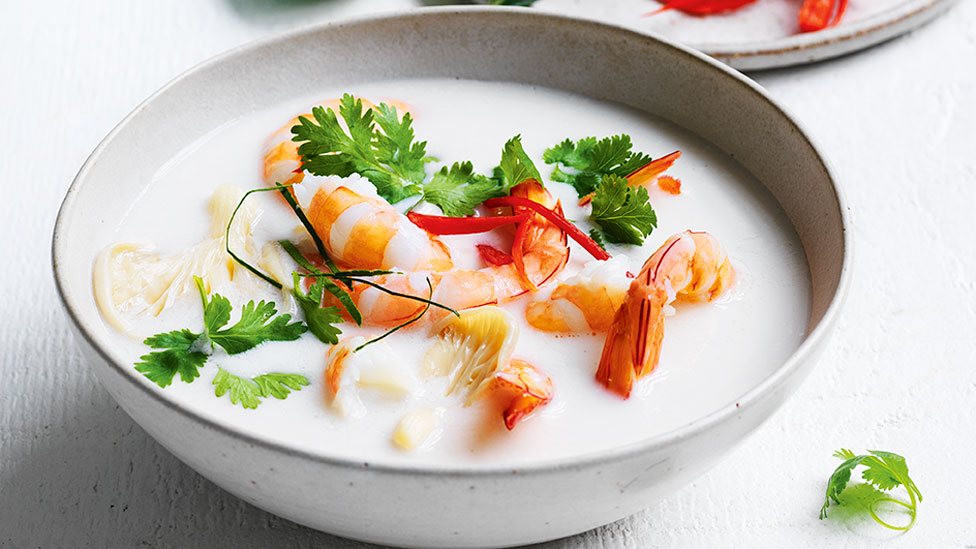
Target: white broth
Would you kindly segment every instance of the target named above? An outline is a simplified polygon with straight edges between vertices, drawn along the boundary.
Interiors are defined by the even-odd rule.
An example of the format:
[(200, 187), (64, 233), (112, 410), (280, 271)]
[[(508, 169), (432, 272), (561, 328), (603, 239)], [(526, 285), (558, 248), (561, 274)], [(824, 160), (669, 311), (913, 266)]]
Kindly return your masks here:
[[(231, 184), (246, 189), (260, 187), (265, 138), (316, 101), (351, 93), (375, 102), (393, 98), (410, 105), (417, 139), (427, 141), (427, 153), (438, 158), (428, 171), (456, 161), (471, 160), (479, 173), (490, 173), (506, 140), (517, 134), (554, 195), (561, 198), (566, 216), (588, 232), (587, 210), (577, 206), (576, 193), (569, 185), (547, 181), (552, 168), (542, 162), (542, 151), (567, 138), (629, 134), (636, 149), (657, 158), (680, 148), (682, 156), (667, 173), (682, 180), (682, 194), (674, 196), (652, 189), (650, 197), (660, 223), (642, 247), (609, 246), (611, 254), (626, 254), (633, 273), (668, 236), (687, 229), (710, 232), (721, 242), (736, 268), (737, 282), (728, 294), (709, 304), (677, 305), (677, 314), (667, 318), (660, 362), (655, 372), (639, 381), (627, 401), (601, 387), (593, 378), (604, 340), (603, 335), (554, 335), (535, 330), (524, 321), (523, 310), (532, 297), (527, 295), (506, 306), (522, 325), (515, 356), (533, 364), (553, 378), (554, 398), (508, 432), (498, 417), (487, 418), (482, 406), (461, 407), (456, 397), (444, 397), (444, 379), (426, 381), (419, 392), (399, 402), (368, 394), (362, 398), (368, 412), (361, 417), (340, 417), (328, 405), (324, 377), (326, 345), (308, 333), (295, 342), (269, 342), (241, 355), (229, 356), (218, 350), (193, 383), (175, 382), (164, 390), (143, 379), (152, 388), (207, 418), (306, 451), (370, 462), (442, 464), (526, 464), (613, 448), (670, 431), (727, 405), (774, 371), (793, 353), (806, 334), (810, 305), (809, 273), (801, 244), (784, 213), (747, 171), (706, 142), (650, 115), (612, 103), (597, 101), (550, 89), (513, 84), (440, 79), (384, 82), (322, 92), (321, 96), (285, 102), (231, 121), (190, 146), (161, 168), (118, 225), (114, 241), (154, 243), (162, 252), (174, 252), (200, 241), (208, 229), (207, 201), (217, 184)], [(254, 376), (269, 372), (304, 374), (312, 384), (282, 400), (268, 399), (252, 411), (215, 396), (212, 381), (218, 365), (238, 375)], [(200, 332), (202, 317), (198, 294), (189, 291), (159, 315), (131, 319), (137, 333), (147, 335), (185, 328)], [(436, 408), (441, 425), (433, 438), (413, 452), (400, 451), (390, 442), (395, 426), (408, 411), (427, 406)], [(295, 238), (296, 218), (277, 196), (267, 193), (251, 197), (264, 211), (254, 233), (258, 245), (272, 239)], [(251, 278), (214, 288), (234, 305), (233, 323), (243, 303), (253, 298), (280, 301), (280, 293), (262, 281)], [(430, 342), (423, 328), (404, 330), (386, 339), (407, 368), (417, 370)], [(473, 243), (487, 241), (484, 236), (443, 237), (459, 267), (481, 267)], [(571, 244), (570, 262), (558, 278), (571, 278), (591, 257), (576, 244)], [(149, 351), (145, 345), (119, 334), (116, 342), (132, 364)], [(383, 330), (345, 324), (342, 335), (371, 335)]]

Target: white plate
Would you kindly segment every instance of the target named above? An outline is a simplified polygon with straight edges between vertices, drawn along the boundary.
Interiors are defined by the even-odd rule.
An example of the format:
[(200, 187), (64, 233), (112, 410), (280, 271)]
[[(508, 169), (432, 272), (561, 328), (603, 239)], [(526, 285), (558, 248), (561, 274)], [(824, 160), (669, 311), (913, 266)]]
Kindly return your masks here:
[(813, 33), (799, 33), (796, 19), (801, 0), (759, 0), (733, 13), (700, 17), (684, 14), (674, 10), (649, 17), (641, 17), (661, 5), (651, 0), (537, 0), (532, 9), (592, 19), (625, 26), (641, 32), (655, 33), (697, 49), (741, 70), (759, 70), (815, 62), (864, 49), (916, 28), (948, 9), (957, 0), (851, 0), (845, 15), (837, 26)]

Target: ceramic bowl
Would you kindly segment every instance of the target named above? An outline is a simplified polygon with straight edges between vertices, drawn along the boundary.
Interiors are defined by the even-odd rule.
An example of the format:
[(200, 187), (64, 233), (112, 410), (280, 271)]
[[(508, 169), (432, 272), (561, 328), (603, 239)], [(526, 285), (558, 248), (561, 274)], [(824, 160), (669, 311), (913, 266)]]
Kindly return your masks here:
[[(469, 7), (428, 9), (387, 16), (363, 18), (301, 30), (230, 51), (183, 74), (140, 105), (105, 138), (79, 172), (64, 201), (54, 232), (53, 252), (55, 279), (80, 345), (101, 382), (127, 413), (170, 451), (213, 482), (250, 503), (304, 525), (360, 540), (411, 547), (506, 546), (552, 539), (581, 532), (632, 514), (702, 474), (766, 419), (791, 394), (813, 366), (833, 326), (849, 279), (850, 248), (846, 210), (828, 165), (803, 128), (753, 81), (694, 51), (614, 26), (534, 12)], [(517, 82), (560, 89), (641, 109), (670, 121), (705, 139), (751, 172), (783, 209), (799, 236), (811, 271), (812, 299), (807, 337), (787, 361), (736, 400), (678, 429), (620, 448), (526, 466), (387, 466), (366, 457), (350, 460), (274, 443), (246, 430), (226, 427), (181, 406), (164, 392), (141, 381), (132, 366), (116, 359), (92, 296), (91, 269), (97, 246), (118, 224), (102, 212), (122, 212), (150, 182), (152, 173), (186, 145), (239, 115), (286, 98), (307, 96), (320, 89), (364, 81), (429, 76)]]

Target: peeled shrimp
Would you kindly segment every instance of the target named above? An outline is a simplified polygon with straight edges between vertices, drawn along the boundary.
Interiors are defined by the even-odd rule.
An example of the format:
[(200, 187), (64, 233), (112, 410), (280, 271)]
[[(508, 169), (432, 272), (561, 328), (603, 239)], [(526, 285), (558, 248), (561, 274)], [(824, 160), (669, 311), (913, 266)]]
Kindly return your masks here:
[(617, 311), (610, 326), (595, 378), (611, 391), (627, 398), (636, 380), (652, 371), (658, 365), (664, 328), (665, 308), (675, 300), (698, 302), (710, 301), (727, 289), (734, 281), (734, 271), (727, 256), (716, 239), (708, 233), (685, 231), (669, 238), (644, 264), (640, 272), (629, 287), (624, 303)]
[(326, 249), (336, 262), (347, 268), (360, 269), (398, 269), (406, 271), (445, 271), (451, 269), (453, 265), (449, 251), (440, 239), (427, 233), (415, 225), (405, 216), (381, 198), (366, 196), (333, 181), (327, 181), (315, 194), (307, 210), (308, 218), (325, 245)]
[(526, 311), (526, 319), (530, 325), (538, 329), (549, 332), (606, 332), (609, 328), (616, 312), (624, 302), (631, 279), (627, 275), (627, 257), (618, 255), (608, 260), (594, 260), (586, 264), (580, 273), (562, 282), (545, 299), (528, 304)]
[[(430, 248), (414, 245), (427, 239), (439, 246), (444, 245), (395, 211), (370, 216), (372, 223), (357, 220), (345, 247), (350, 253), (338, 254), (334, 232), (342, 221), (346, 213), (333, 214), (340, 207), (340, 198), (333, 200), (313, 199), (309, 214), (310, 219), (329, 250), (340, 264), (353, 268), (390, 268), (381, 265), (387, 265), (409, 272), (376, 277), (373, 282), (398, 293), (425, 298), (456, 310), (505, 303), (550, 280), (565, 266), (569, 252), (565, 235), (558, 227), (536, 214), (518, 226), (514, 245), (519, 250), (512, 255), (520, 257), (522, 271), (513, 263), (470, 270), (448, 268), (449, 255), (430, 257)], [(350, 294), (363, 316), (363, 324), (389, 327), (399, 324), (419, 314), (424, 307), (422, 302), (389, 294), (368, 285), (354, 284)], [(527, 181), (513, 188), (512, 194), (533, 200), (549, 207), (558, 206), (547, 191), (534, 181)], [(447, 313), (444, 309), (430, 308), (428, 321), (437, 321)], [(392, 259), (381, 263), (376, 260), (384, 243)], [(344, 187), (338, 187), (330, 193), (349, 197), (353, 193)], [(332, 295), (326, 294), (324, 305), (334, 305)], [(379, 199), (362, 198), (375, 206)], [(316, 196), (331, 192), (325, 187)], [(400, 227), (401, 222), (407, 223), (410, 227)], [(426, 286), (429, 279), (433, 292)], [(359, 223), (368, 225), (360, 230)], [(419, 231), (417, 236), (407, 237)]]

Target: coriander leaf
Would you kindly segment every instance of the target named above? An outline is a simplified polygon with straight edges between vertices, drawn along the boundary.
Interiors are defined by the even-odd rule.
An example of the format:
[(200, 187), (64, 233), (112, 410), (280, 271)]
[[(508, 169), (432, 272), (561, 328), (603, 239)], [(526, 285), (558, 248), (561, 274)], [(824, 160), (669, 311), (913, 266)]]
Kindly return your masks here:
[(840, 465), (835, 470), (828, 481), (825, 503), (821, 511), (821, 519), (826, 515), (826, 510), (829, 506), (831, 500), (839, 504), (838, 496), (845, 489), (850, 479), (852, 470), (867, 456), (854, 456), (847, 459)]
[(308, 294), (301, 292), (301, 274), (296, 272), (293, 276), (293, 293), (299, 306), (303, 312), (308, 330), (324, 343), (333, 344), (338, 343), (338, 335), (343, 332), (335, 325), (343, 321), (340, 311), (336, 306), (322, 307), (321, 303), (325, 278), (318, 278), (310, 288)]
[(144, 343), (154, 349), (166, 349), (162, 351), (157, 351), (138, 357), (142, 361), (135, 364), (136, 370), (157, 385), (164, 388), (171, 384), (176, 374), (180, 374), (180, 378), (186, 383), (190, 383), (200, 375), (199, 369), (207, 362), (208, 355), (194, 348), (198, 341), (203, 335), (186, 330), (174, 330), (174, 331), (147, 337)]
[[(862, 473), (862, 478), (877, 487), (878, 489), (886, 491), (901, 485), (901, 481), (895, 476), (895, 472), (885, 463), (878, 462), (878, 460), (873, 459), (865, 461), (867, 467)], [(907, 469), (904, 473), (907, 474)], [(902, 458), (902, 465), (904, 461)]]
[(274, 317), (277, 311), (273, 302), (260, 301), (256, 305), (253, 299), (242, 307), (241, 316), (236, 324), (226, 329), (207, 333), (211, 342), (221, 346), (229, 354), (236, 354), (249, 350), (266, 341), (290, 341), (298, 339), (307, 329), (301, 322), (289, 323), (291, 316), (287, 314)]
[(600, 248), (606, 251), (606, 239), (604, 233), (598, 229), (590, 229), (589, 235)]
[(425, 153), (426, 142), (415, 142), (410, 113), (399, 117), (395, 108), (382, 104), (375, 109), (363, 109), (362, 101), (346, 93), (340, 101), (339, 112), (349, 133), (341, 125), (335, 112), (318, 107), (313, 108), (313, 120), (303, 116), (299, 118), (299, 124), (292, 128), (293, 140), (302, 143), (299, 147), (303, 169), (315, 175), (336, 175), (342, 177), (357, 173), (370, 181), (377, 189), (378, 194), (393, 204), (408, 197), (420, 194), (425, 174), (424, 164), (434, 160)]
[[(211, 334), (217, 331), (229, 322), (232, 308), (228, 299), (215, 293), (212, 298), (208, 299), (208, 294), (204, 287), (204, 283), (200, 277), (194, 275), (194, 281), (200, 294), (204, 311), (204, 316), (205, 334)], [(211, 349), (214, 347), (211, 342)]]
[(245, 409), (255, 409), (261, 402), (260, 397), (262, 393), (261, 387), (249, 379), (240, 377), (230, 373), (222, 368), (218, 367), (218, 372), (212, 382), (215, 387), (215, 394), (218, 398), (229, 392), (229, 397), (232, 403), (236, 404), (240, 403)]
[[(834, 457), (844, 460), (835, 470), (829, 479), (825, 496), (825, 501), (820, 512), (820, 519), (826, 518), (828, 509), (832, 501), (837, 504), (843, 505), (839, 497), (846, 489), (854, 468), (860, 465), (866, 467), (861, 476), (870, 484), (860, 484), (855, 487), (867, 487), (872, 485), (878, 489), (878, 494), (873, 497), (865, 509), (877, 523), (888, 528), (903, 531), (911, 528), (915, 522), (917, 511), (917, 503), (922, 500), (921, 494), (909, 476), (907, 464), (904, 458), (891, 452), (873, 451), (864, 455), (856, 455), (846, 448), (834, 453)], [(904, 526), (891, 525), (880, 518), (875, 511), (874, 506), (882, 502), (894, 503), (907, 509), (911, 518), (909, 523)], [(884, 492), (900, 485), (904, 486), (911, 500), (907, 503), (889, 496)]]
[(175, 331), (153, 335), (147, 338), (144, 343), (152, 348), (160, 349), (173, 348), (178, 348), (189, 351), (194, 344), (201, 336), (201, 334), (194, 333), (187, 329)]
[(503, 148), (500, 163), (494, 170), (493, 179), (501, 186), (504, 196), (513, 187), (528, 179), (533, 179), (542, 185), (542, 178), (534, 164), (523, 148), (520, 135), (516, 135), (507, 142)]
[(617, 243), (626, 243), (640, 245), (656, 226), (657, 221), (654, 209), (650, 204), (647, 190), (639, 186), (629, 186), (625, 178), (609, 174), (596, 189), (593, 197), (591, 218), (602, 230), (607, 241)]
[(178, 373), (182, 381), (189, 383), (199, 376), (199, 368), (203, 366), (208, 358), (207, 354), (194, 349), (195, 344), (203, 336), (184, 329), (155, 335), (146, 339), (144, 343), (152, 348), (165, 350), (152, 352), (140, 357), (141, 362), (135, 364), (136, 370), (161, 387), (164, 388), (171, 384), (174, 377)]
[(425, 201), (439, 206), (445, 216), (458, 217), (468, 216), (474, 214), (474, 207), (486, 200), (493, 197), (504, 196), (506, 192), (499, 182), (488, 178), (482, 175), (473, 173), (472, 162), (455, 163), (449, 168), (445, 166), (424, 186), (423, 195)]
[(233, 405), (240, 403), (245, 409), (256, 409), (261, 403), (263, 398), (272, 397), (278, 399), (284, 399), (290, 394), (291, 390), (299, 390), (303, 387), (310, 384), (305, 376), (294, 374), (271, 373), (258, 376), (250, 379), (232, 374), (222, 368), (218, 367), (218, 372), (212, 382), (215, 387), (215, 396), (220, 397), (227, 393)]
[[(580, 197), (590, 194), (609, 175), (626, 177), (652, 160), (650, 156), (632, 150), (631, 138), (627, 135), (623, 134), (597, 140), (594, 136), (581, 139), (574, 144), (571, 140), (567, 139), (544, 152), (543, 159), (546, 163), (556, 165), (552, 174), (552, 180), (568, 183), (574, 186)], [(571, 170), (565, 171), (559, 166), (565, 166)]]
[(291, 390), (300, 390), (302, 386), (308, 386), (310, 383), (306, 377), (298, 374), (269, 373), (252, 378), (255, 383), (260, 387), (262, 396), (267, 397), (272, 397), (278, 399), (285, 399)]

